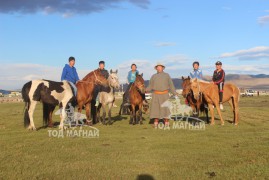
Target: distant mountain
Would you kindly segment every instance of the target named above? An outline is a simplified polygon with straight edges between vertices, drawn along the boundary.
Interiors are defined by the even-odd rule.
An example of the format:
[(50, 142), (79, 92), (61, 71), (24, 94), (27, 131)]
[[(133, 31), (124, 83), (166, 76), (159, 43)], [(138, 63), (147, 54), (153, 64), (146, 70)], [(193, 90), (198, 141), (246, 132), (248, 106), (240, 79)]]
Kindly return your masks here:
[[(252, 89), (259, 90), (269, 90), (269, 75), (263, 74), (252, 75), (232, 74), (227, 74), (225, 78), (225, 82), (228, 83), (232, 83), (236, 85), (240, 88)], [(177, 90), (178, 89), (182, 89), (182, 85), (181, 87), (182, 80), (177, 78), (172, 78), (173, 82)], [(211, 76), (204, 76), (205, 80), (210, 81), (211, 81)], [(148, 86), (149, 82), (149, 80), (145, 80), (145, 83), (146, 87)], [(128, 85), (126, 84), (124, 84), (124, 91), (125, 91)]]
[(256, 75), (249, 75), (253, 78), (269, 78), (269, 75), (263, 74), (260, 74)]

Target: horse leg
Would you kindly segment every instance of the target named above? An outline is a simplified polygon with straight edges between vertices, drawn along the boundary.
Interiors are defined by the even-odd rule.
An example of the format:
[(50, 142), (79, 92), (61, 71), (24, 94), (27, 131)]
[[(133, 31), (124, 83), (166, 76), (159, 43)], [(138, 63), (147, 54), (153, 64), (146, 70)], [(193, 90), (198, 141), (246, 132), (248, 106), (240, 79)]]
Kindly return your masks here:
[(241, 95), (236, 96), (238, 97), (233, 98), (233, 102), (235, 114), (235, 125), (238, 125), (239, 117), (239, 96)]
[(140, 125), (144, 124), (143, 123), (142, 113), (143, 103), (141, 103), (139, 109), (139, 115)]
[(210, 108), (211, 120), (211, 124), (209, 125), (214, 125), (215, 124), (214, 119), (214, 113), (213, 104), (208, 104), (209, 110)]
[(99, 122), (100, 122), (100, 111), (101, 105), (100, 103), (96, 109), (96, 121)]
[(61, 103), (63, 104), (62, 109), (61, 115), (61, 119), (59, 127), (60, 130), (63, 130), (64, 126), (64, 121), (66, 117), (66, 107), (67, 103)]
[(132, 119), (132, 124), (135, 125), (136, 121), (136, 114), (135, 105), (131, 105), (132, 111), (131, 109)]
[(110, 126), (112, 124), (111, 119), (111, 110), (113, 106), (113, 103), (109, 103), (111, 104), (108, 104), (108, 110), (109, 108), (108, 113), (108, 121), (110, 122), (108, 122)]
[(120, 116), (122, 111), (123, 106), (123, 102), (120, 107), (119, 114)]
[(204, 107), (206, 116), (207, 124), (211, 123), (209, 121), (208, 112), (208, 108), (205, 108)]
[(236, 116), (235, 112), (235, 108), (233, 102), (233, 98), (232, 98), (228, 101), (230, 106), (233, 113), (233, 125), (235, 122), (235, 116)]
[(37, 102), (38, 101), (32, 101), (31, 100), (30, 105), (28, 112), (30, 120), (30, 124), (28, 128), (30, 130), (36, 130), (33, 119), (33, 115)]
[(90, 103), (86, 103), (88, 104), (85, 104), (86, 116), (87, 117), (86, 122), (87, 125), (92, 125), (92, 123), (90, 115), (90, 110), (91, 112), (90, 107)]
[(50, 109), (49, 118), (48, 127), (53, 127), (52, 117), (54, 109), (55, 109), (55, 106), (52, 106)]
[(103, 113), (102, 120), (103, 124), (106, 125), (106, 113), (105, 104), (102, 104), (102, 109)]
[(221, 125), (224, 125), (224, 121), (222, 117), (221, 110), (220, 112), (220, 107), (218, 102), (215, 102), (216, 105), (217, 103), (216, 108), (221, 121)]

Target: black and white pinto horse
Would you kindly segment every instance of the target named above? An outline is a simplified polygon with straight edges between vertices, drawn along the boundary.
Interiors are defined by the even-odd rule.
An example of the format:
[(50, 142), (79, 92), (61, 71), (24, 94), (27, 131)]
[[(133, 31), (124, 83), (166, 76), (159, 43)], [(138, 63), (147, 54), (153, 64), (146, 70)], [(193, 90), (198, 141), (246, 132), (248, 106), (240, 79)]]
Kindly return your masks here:
[(36, 130), (34, 123), (33, 117), (34, 111), (38, 102), (42, 102), (43, 106), (43, 121), (44, 125), (47, 125), (49, 120), (51, 121), (52, 114), (54, 110), (57, 105), (62, 108), (61, 115), (61, 119), (59, 129), (63, 129), (63, 123), (66, 117), (66, 110), (71, 104), (74, 108), (76, 104), (76, 98), (74, 95), (74, 90), (72, 86), (66, 81), (58, 82), (47, 80), (33, 80), (28, 82), (23, 86), (22, 91), (22, 96), (25, 103), (24, 122), (24, 126), (31, 130)]

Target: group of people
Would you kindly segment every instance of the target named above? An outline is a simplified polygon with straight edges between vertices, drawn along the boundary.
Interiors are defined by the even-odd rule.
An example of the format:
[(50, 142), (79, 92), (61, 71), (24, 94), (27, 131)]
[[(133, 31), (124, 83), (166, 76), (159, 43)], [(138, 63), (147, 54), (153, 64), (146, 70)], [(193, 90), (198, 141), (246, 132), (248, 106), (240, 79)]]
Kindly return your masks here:
[[(164, 64), (159, 63), (153, 68), (157, 71), (150, 79), (148, 87), (146, 88), (146, 92), (152, 92), (152, 99), (150, 107), (150, 119), (154, 119), (154, 126), (157, 127), (160, 119), (164, 120), (166, 126), (169, 126), (169, 117), (170, 113), (169, 109), (161, 106), (163, 103), (169, 99), (169, 92), (171, 92), (174, 96), (178, 96), (172, 80), (168, 73), (164, 72), (165, 66)], [(219, 92), (219, 97), (220, 109), (223, 109), (222, 101), (223, 97), (223, 90), (225, 78), (225, 73), (222, 68), (222, 64), (219, 60), (215, 63), (216, 69), (213, 74), (212, 82), (218, 86)], [(74, 56), (69, 58), (69, 63), (64, 66), (62, 74), (61, 81), (65, 80), (69, 81), (73, 88), (79, 79), (75, 66), (75, 60)], [(136, 81), (136, 76), (139, 72), (136, 64), (132, 64), (131, 69), (128, 73), (127, 79), (129, 84), (124, 96), (124, 105), (129, 105), (129, 90), (132, 84)], [(193, 69), (190, 73), (191, 78), (203, 79), (202, 71), (199, 67), (199, 61), (195, 61), (193, 64)], [(105, 62), (100, 60), (99, 64), (99, 68), (104, 77), (107, 78), (109, 77), (109, 73), (105, 68)], [(96, 106), (98, 106), (98, 93), (102, 90), (103, 86), (97, 86), (94, 93), (96, 94)], [(145, 97), (142, 98), (145, 100)]]
[[(216, 69), (213, 74), (212, 81), (212, 83), (217, 85), (219, 90), (219, 97), (220, 109), (223, 110), (223, 102), (222, 104), (223, 98), (223, 94), (225, 78), (225, 72), (222, 68), (222, 62), (220, 61), (218, 61), (214, 64), (216, 65)], [(193, 69), (190, 73), (190, 76), (193, 80), (194, 78), (201, 79), (202, 81), (203, 77), (202, 71), (199, 67), (199, 63), (200, 62), (197, 61), (193, 62)]]

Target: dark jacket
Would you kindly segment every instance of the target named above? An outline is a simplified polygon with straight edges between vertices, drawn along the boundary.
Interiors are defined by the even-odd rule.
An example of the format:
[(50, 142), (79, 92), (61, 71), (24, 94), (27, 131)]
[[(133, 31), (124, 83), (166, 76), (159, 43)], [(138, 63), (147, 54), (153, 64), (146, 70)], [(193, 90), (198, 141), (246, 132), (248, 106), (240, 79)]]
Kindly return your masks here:
[(224, 84), (225, 78), (225, 73), (223, 69), (221, 69), (218, 73), (216, 69), (213, 74), (213, 78), (212, 79), (215, 84), (220, 84), (222, 81)]
[(102, 71), (100, 68), (101, 73), (107, 80), (109, 76), (109, 75), (108, 71), (106, 69), (102, 69)]

